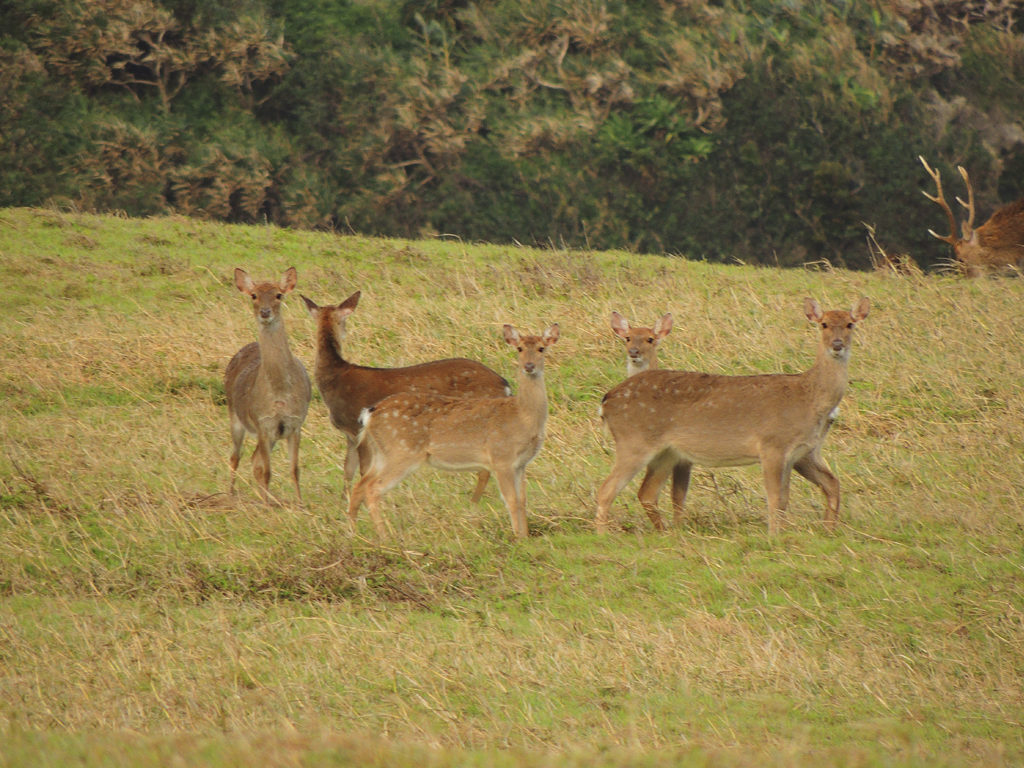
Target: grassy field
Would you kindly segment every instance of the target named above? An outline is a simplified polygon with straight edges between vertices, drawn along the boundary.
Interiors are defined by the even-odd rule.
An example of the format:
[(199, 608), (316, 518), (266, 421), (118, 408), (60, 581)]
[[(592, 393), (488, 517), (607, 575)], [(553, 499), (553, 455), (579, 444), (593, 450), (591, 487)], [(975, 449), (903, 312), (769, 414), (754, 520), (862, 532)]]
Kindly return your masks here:
[[(10, 208), (0, 212), (0, 274), (7, 289), (0, 340), (0, 766), (210, 764), (448, 766), (1015, 765), (1024, 760), (1024, 324), (1014, 319), (1024, 297), (1024, 280), (851, 273), (820, 265), (791, 271), (705, 264), (678, 258), (465, 244), (457, 240), (399, 241), (204, 223), (180, 218), (143, 220)], [(237, 498), (226, 497), (230, 443), (221, 372), (234, 352), (257, 335), (248, 304), (231, 283), (235, 265), (259, 279), (278, 279), (293, 264), (301, 292), (322, 305), (364, 291), (349, 324), (346, 356), (369, 365), (402, 365), (450, 355), (470, 355), (512, 378), (513, 353), (501, 339), (502, 322), (534, 333), (557, 321), (563, 334), (546, 361), (550, 414), (546, 446), (526, 472), (530, 540), (517, 542), (494, 485), (477, 507), (469, 503), (474, 477), (421, 471), (384, 498), (394, 536), (378, 542), (364, 510), (355, 536), (348, 530), (341, 464), (345, 445), (315, 393), (302, 445), (304, 508), (294, 505), (284, 450), (274, 451), (271, 489), (284, 503), (262, 506), (244, 458)], [(614, 449), (596, 419), (600, 395), (624, 377), (624, 351), (607, 323), (612, 308), (644, 324), (671, 310), (676, 326), (661, 346), (662, 365), (724, 373), (795, 372), (812, 363), (818, 334), (801, 313), (806, 294), (830, 308), (848, 308), (864, 294), (873, 304), (855, 339), (849, 392), (823, 452), (843, 485), (842, 525), (834, 535), (823, 532), (821, 494), (797, 476), (781, 536), (768, 538), (759, 469), (695, 470), (686, 520), (665, 534), (654, 534), (629, 485), (613, 507), (614, 533), (600, 538), (592, 529), (594, 489), (610, 468)], [(313, 369), (312, 323), (294, 294), (284, 310), (293, 349)]]

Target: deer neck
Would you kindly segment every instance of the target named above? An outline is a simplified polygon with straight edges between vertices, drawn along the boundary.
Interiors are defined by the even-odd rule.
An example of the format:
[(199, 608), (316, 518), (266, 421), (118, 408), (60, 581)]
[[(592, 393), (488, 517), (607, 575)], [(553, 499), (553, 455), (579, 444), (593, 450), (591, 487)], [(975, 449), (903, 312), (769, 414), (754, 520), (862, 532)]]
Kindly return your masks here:
[(517, 400), (520, 417), (533, 423), (543, 425), (546, 420), (547, 412), (547, 399), (543, 371), (533, 375), (527, 375), (520, 369), (518, 376), (518, 387)]
[(351, 364), (343, 359), (341, 341), (332, 324), (326, 320), (318, 324), (317, 335), (317, 350), (316, 367), (318, 371), (329, 371)]
[(848, 348), (843, 355), (839, 357), (834, 356), (825, 345), (821, 345), (818, 350), (815, 364), (805, 375), (823, 408), (829, 411), (839, 404), (845, 393), (848, 383), (848, 366), (850, 350)]
[(633, 359), (627, 357), (627, 378), (644, 371), (657, 369), (657, 361), (655, 360), (650, 361), (642, 360), (638, 363), (634, 363)]
[(290, 385), (296, 362), (290, 350), (284, 324), (279, 319), (267, 325), (261, 327), (258, 341), (260, 349), (260, 375), (266, 378), (274, 389), (287, 389)]

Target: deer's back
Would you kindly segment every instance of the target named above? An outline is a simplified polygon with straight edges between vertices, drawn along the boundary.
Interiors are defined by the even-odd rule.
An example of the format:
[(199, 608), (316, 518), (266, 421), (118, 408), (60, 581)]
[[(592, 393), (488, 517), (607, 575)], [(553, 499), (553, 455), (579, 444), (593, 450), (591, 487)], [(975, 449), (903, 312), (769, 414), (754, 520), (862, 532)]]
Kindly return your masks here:
[(998, 209), (984, 226), (976, 230), (978, 237), (975, 249), (966, 249), (962, 257), (967, 261), (974, 261), (982, 265), (1002, 266), (1011, 264), (1024, 265), (1024, 198)]
[(336, 427), (353, 435), (358, 431), (358, 418), (363, 409), (375, 405), (387, 397), (403, 393), (461, 398), (470, 397), (507, 398), (511, 391), (508, 382), (500, 375), (478, 362), (462, 358), (455, 358), (399, 368), (374, 368), (349, 364), (329, 368), (318, 365), (316, 373), (317, 383)]
[(540, 449), (543, 439), (543, 423), (547, 412), (525, 418), (515, 398), (506, 396), (479, 398), (453, 397), (421, 393), (398, 393), (381, 401), (373, 408), (369, 430), (374, 441), (389, 451), (394, 447), (424, 456), (429, 463), (442, 469), (465, 469), (490, 466), (494, 463), (524, 464), (533, 458)]
[(769, 374), (746, 376), (730, 376), (691, 372), (657, 370), (638, 373), (607, 392), (602, 402), (602, 416), (616, 440), (654, 448), (671, 446), (701, 465), (736, 464), (755, 461), (763, 446), (770, 442), (781, 444), (814, 443), (835, 403), (831, 397), (816, 397), (807, 374)]

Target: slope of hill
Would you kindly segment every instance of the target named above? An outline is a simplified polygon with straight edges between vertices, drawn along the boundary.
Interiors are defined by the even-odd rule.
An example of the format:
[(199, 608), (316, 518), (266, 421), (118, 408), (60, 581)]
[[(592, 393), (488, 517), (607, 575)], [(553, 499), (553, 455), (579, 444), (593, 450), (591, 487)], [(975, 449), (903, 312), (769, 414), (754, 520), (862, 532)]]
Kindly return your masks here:
[[(630, 254), (361, 238), (164, 218), (136, 220), (33, 209), (0, 210), (0, 271), (7, 294), (0, 326), (0, 715), (1, 765), (197, 763), (384, 765), (1000, 765), (1024, 760), (1024, 465), (1024, 331), (1016, 318), (1024, 282), (1012, 279), (903, 278), (826, 269), (772, 270)], [(546, 445), (526, 473), (530, 540), (516, 542), (493, 484), (479, 507), (469, 503), (472, 476), (421, 471), (384, 498), (394, 536), (377, 542), (364, 512), (355, 535), (348, 531), (341, 466), (344, 444), (315, 394), (302, 447), (304, 509), (294, 505), (283, 451), (273, 453), (275, 507), (261, 506), (244, 459), (237, 499), (226, 498), (230, 441), (221, 378), (227, 359), (257, 333), (249, 309), (231, 282), (235, 265), (263, 280), (297, 267), (300, 292), (324, 305), (363, 290), (344, 349), (358, 363), (400, 365), (451, 355), (471, 356), (512, 377), (512, 354), (499, 335), (505, 321), (532, 332), (558, 321), (563, 334), (546, 363), (551, 415)], [(607, 323), (611, 309), (647, 324), (671, 310), (676, 324), (661, 346), (662, 366), (726, 373), (795, 372), (812, 364), (817, 333), (801, 314), (804, 295), (842, 309), (869, 295), (873, 309), (856, 333), (848, 395), (824, 451), (843, 488), (842, 524), (834, 536), (822, 531), (819, 493), (797, 476), (781, 536), (768, 538), (757, 468), (695, 469), (686, 519), (665, 534), (653, 533), (630, 484), (612, 509), (616, 532), (601, 538), (592, 531), (594, 489), (610, 468), (614, 448), (597, 423), (599, 397), (625, 375), (624, 351)], [(295, 294), (285, 300), (291, 348), (313, 368), (312, 323)]]

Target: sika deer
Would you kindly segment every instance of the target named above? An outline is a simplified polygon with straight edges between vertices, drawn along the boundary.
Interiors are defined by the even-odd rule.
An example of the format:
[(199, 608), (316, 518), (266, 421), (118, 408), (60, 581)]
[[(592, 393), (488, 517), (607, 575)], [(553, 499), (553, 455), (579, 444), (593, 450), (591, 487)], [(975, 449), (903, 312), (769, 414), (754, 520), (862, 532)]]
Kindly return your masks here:
[[(611, 317), (612, 330), (625, 341), (627, 354), (627, 378), (645, 370), (654, 370), (658, 367), (657, 350), (662, 339), (670, 332), (673, 322), (672, 314), (667, 313), (658, 320), (653, 328), (630, 326), (624, 317), (613, 310)], [(680, 518), (691, 473), (691, 465), (685, 462), (667, 463), (648, 468), (643, 479), (638, 497), (656, 529), (663, 531), (665, 527), (657, 507), (657, 497), (671, 472), (672, 480), (671, 493), (675, 517)]]
[(513, 397), (467, 399), (428, 394), (403, 393), (391, 396), (362, 412), (358, 447), (364, 474), (350, 495), (349, 516), (354, 530), (360, 504), (365, 499), (378, 534), (384, 536), (387, 528), (379, 511), (379, 497), (420, 465), (427, 464), (446, 471), (470, 471), (487, 470), (495, 475), (501, 495), (510, 516), (514, 534), (522, 539), (528, 536), (525, 503), (524, 475), (527, 464), (538, 454), (543, 444), (547, 410), (546, 392), (543, 374), (545, 349), (559, 339), (559, 325), (553, 324), (540, 336), (522, 336), (510, 325), (504, 325), (504, 339), (518, 350), (518, 393)]
[(630, 326), (627, 320), (614, 310), (611, 315), (611, 326), (614, 332), (625, 341), (627, 352), (627, 376), (631, 376), (641, 371), (657, 368), (657, 348), (663, 338), (670, 332), (673, 322), (672, 315), (668, 313), (658, 320), (653, 328)]
[(302, 363), (291, 353), (281, 312), (283, 297), (295, 287), (297, 280), (296, 269), (292, 267), (287, 270), (280, 285), (270, 282), (255, 283), (243, 269), (235, 269), (235, 284), (239, 291), (249, 296), (259, 327), (259, 340), (243, 347), (230, 361), (225, 371), (225, 387), (233, 444), (229, 493), (233, 493), (241, 447), (247, 432), (256, 435), (257, 445), (252, 458), (254, 476), (265, 501), (269, 499), (270, 453), (277, 441), (283, 438), (287, 440), (296, 495), (301, 505), (298, 457), (301, 432), (311, 397), (310, 380)]
[[(778, 530), (778, 513), (788, 506), (790, 472), (794, 469), (822, 489), (826, 500), (825, 524), (832, 530), (839, 520), (839, 483), (819, 453), (847, 386), (850, 349), (855, 324), (869, 315), (869, 300), (863, 297), (851, 312), (833, 310), (824, 313), (816, 301), (805, 299), (805, 316), (822, 327), (815, 364), (805, 373), (731, 376), (679, 371), (657, 370), (636, 374), (609, 391), (602, 400), (602, 416), (616, 442), (615, 466), (597, 492), (596, 528), (603, 532), (608, 526), (608, 510), (616, 495), (643, 466), (663, 483), (674, 463), (714, 467), (761, 463), (767, 499), (769, 531), (773, 536)], [(659, 487), (653, 482), (640, 493), (653, 506)]]
[(956, 222), (951, 209), (944, 196), (939, 171), (931, 168), (923, 157), (919, 156), (920, 161), (935, 183), (937, 191), (935, 195), (922, 191), (928, 199), (938, 204), (945, 212), (949, 220), (950, 234), (944, 237), (932, 230), (928, 230), (932, 236), (951, 245), (967, 276), (976, 277), (985, 272), (1024, 268), (1024, 198), (999, 208), (981, 227), (974, 229), (975, 208), (973, 190), (967, 171), (961, 165), (957, 168), (967, 187), (968, 203), (957, 197), (957, 202), (968, 211), (968, 217), (961, 227), (962, 237), (956, 238)]
[[(401, 392), (426, 393), (465, 397), (509, 397), (512, 390), (505, 379), (481, 363), (463, 358), (445, 359), (402, 368), (372, 368), (354, 364), (343, 358), (342, 343), (346, 336), (346, 319), (355, 309), (362, 294), (359, 290), (338, 305), (321, 307), (307, 297), (301, 296), (316, 326), (317, 353), (314, 377), (329, 411), (332, 424), (345, 435), (347, 444), (344, 472), (346, 482), (352, 482), (358, 462), (358, 454), (355, 447), (361, 412), (387, 396)], [(482, 497), (489, 478), (489, 472), (481, 471), (472, 499), (475, 503)]]

